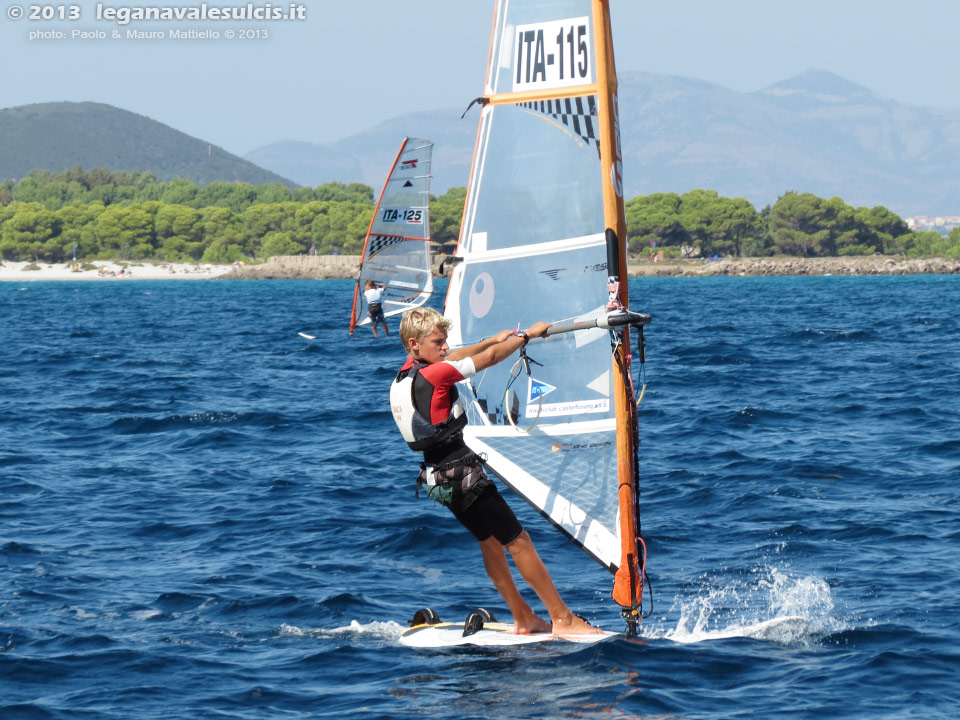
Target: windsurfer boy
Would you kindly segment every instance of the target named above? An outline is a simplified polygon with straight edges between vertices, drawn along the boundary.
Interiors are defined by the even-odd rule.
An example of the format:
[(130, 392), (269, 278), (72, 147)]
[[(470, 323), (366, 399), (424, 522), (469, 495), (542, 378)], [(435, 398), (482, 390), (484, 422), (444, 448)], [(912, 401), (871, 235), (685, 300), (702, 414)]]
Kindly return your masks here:
[[(462, 433), (466, 420), (458, 400), (456, 383), (508, 358), (531, 338), (542, 336), (550, 325), (539, 321), (524, 332), (505, 330), (480, 343), (449, 352), (447, 336), (451, 323), (433, 308), (420, 308), (406, 312), (400, 325), (400, 337), (409, 356), (391, 387), (390, 399), (394, 419), (411, 449), (425, 454), (418, 486), (426, 485), (429, 497), (445, 505), (479, 542), (486, 572), (512, 612), (516, 633), (552, 632), (556, 634), (584, 634), (601, 632), (572, 613), (560, 597), (530, 538), (483, 469), (483, 461), (465, 445)], [(552, 621), (552, 626), (538, 616), (520, 594), (513, 580), (504, 548), (509, 551), (520, 574), (541, 599)]]
[(386, 290), (386, 285), (382, 283), (378, 287), (377, 283), (372, 280), (367, 280), (365, 284), (364, 296), (367, 302), (368, 308), (368, 317), (370, 318), (373, 335), (378, 338), (377, 323), (382, 323), (385, 334), (389, 337), (389, 331), (382, 308), (382, 304), (381, 299), (383, 290)]

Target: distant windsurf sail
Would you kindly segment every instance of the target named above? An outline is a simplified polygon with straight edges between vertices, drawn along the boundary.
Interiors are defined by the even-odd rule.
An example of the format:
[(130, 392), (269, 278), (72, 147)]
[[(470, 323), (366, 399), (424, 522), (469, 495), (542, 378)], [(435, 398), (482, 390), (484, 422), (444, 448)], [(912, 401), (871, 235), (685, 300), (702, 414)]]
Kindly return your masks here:
[(371, 280), (379, 287), (385, 285), (381, 298), (384, 315), (388, 317), (419, 306), (426, 302), (434, 290), (431, 262), (429, 207), (432, 150), (433, 142), (418, 138), (404, 138), (376, 205), (366, 237), (356, 284), (349, 328), (351, 334), (356, 326), (370, 323), (364, 292), (366, 281)]
[(472, 343), (513, 325), (525, 328), (537, 320), (557, 321), (556, 334), (528, 345), (529, 373), (504, 361), (462, 384), (470, 418), (464, 436), (473, 450), (487, 454), (489, 467), (571, 539), (615, 574), (613, 595), (633, 628), (639, 618), (643, 584), (643, 553), (638, 521), (636, 408), (629, 371), (629, 330), (650, 320), (627, 310), (626, 253), (616, 81), (607, 0), (498, 0), (480, 120), (455, 266), (444, 311), (453, 321), (451, 345)]

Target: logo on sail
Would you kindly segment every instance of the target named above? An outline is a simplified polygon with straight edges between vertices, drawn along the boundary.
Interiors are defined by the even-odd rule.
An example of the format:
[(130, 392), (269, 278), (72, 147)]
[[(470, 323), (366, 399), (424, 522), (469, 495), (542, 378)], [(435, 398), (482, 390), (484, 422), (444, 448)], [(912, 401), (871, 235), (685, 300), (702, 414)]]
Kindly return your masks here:
[(542, 381), (537, 380), (532, 377), (528, 377), (528, 394), (527, 403), (535, 403), (541, 398), (556, 390), (556, 387)]
[(610, 402), (607, 397), (594, 400), (584, 400), (556, 403), (545, 403), (541, 405), (537, 402), (528, 401), (524, 416), (528, 419), (588, 414), (601, 413), (606, 413), (610, 411)]
[(541, 399), (558, 388), (529, 376), (526, 406), (524, 415), (528, 419), (540, 417), (556, 417), (566, 415), (573, 415), (609, 412), (610, 404), (608, 397), (591, 400), (584, 399), (557, 403), (544, 403)]
[(488, 314), (492, 308), (495, 296), (495, 284), (492, 276), (486, 272), (481, 272), (476, 278), (470, 288), (469, 301), (470, 310), (474, 317), (478, 318), (482, 318)]

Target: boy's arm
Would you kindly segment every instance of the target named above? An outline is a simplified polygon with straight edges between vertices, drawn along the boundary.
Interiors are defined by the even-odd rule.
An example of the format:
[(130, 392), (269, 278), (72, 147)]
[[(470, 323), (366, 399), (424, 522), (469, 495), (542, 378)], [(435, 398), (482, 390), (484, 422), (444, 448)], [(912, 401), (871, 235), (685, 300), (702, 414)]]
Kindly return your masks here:
[(480, 348), (477, 352), (463, 355), (462, 357), (471, 357), (478, 372), (498, 363), (510, 356), (527, 342), (529, 338), (540, 337), (550, 327), (549, 323), (537, 322), (524, 333), (517, 335), (508, 330), (502, 331), (488, 341), (463, 349)]
[(473, 356), (493, 346), (501, 343), (505, 340), (513, 335), (513, 330), (504, 330), (496, 335), (473, 345), (459, 348), (448, 353), (446, 359), (454, 361)]

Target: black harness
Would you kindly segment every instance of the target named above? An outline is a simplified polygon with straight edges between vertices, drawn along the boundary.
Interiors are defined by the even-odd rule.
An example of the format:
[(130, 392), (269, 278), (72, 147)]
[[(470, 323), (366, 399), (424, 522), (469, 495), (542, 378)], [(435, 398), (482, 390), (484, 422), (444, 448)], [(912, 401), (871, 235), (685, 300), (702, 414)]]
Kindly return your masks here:
[(421, 462), (421, 471), (416, 480), (416, 497), (419, 497), (420, 485), (428, 485), (427, 493), (430, 498), (457, 511), (461, 511), (468, 508), (492, 482), (484, 471), (485, 457), (468, 450), (464, 456), (451, 461), (432, 466)]

